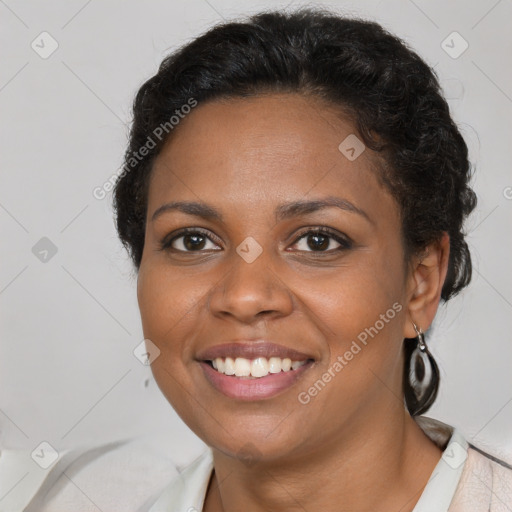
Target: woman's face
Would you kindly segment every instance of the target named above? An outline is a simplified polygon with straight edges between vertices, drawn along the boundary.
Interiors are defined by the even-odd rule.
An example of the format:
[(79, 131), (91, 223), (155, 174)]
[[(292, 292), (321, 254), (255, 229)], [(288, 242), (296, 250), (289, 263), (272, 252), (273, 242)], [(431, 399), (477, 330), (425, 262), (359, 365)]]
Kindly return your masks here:
[[(358, 435), (358, 426), (395, 407), (403, 407), (401, 350), (410, 286), (405, 268), (398, 205), (378, 180), (375, 156), (356, 144), (354, 125), (319, 100), (284, 94), (210, 102), (196, 107), (179, 125), (155, 162), (149, 189), (145, 244), (138, 279), (138, 298), (145, 336), (161, 351), (151, 369), (162, 392), (185, 422), (207, 444), (237, 458), (249, 455), (270, 459), (317, 453), (320, 446), (326, 447), (337, 438)], [(245, 360), (282, 355), (271, 367), (277, 372), (286, 358), (309, 361), (298, 369), (252, 378), (222, 375), (204, 360), (219, 354), (225, 357), (246, 355)], [(199, 203), (200, 207), (158, 209), (167, 203)], [(274, 352), (260, 340), (280, 345), (283, 352)], [(254, 367), (265, 373), (265, 361), (260, 359)], [(237, 372), (243, 374), (246, 361), (240, 360)], [(238, 347), (254, 349), (252, 353), (237, 352)], [(237, 347), (218, 347), (233, 342)], [(185, 227), (193, 233), (178, 233)], [(287, 354), (292, 349), (302, 354)]]

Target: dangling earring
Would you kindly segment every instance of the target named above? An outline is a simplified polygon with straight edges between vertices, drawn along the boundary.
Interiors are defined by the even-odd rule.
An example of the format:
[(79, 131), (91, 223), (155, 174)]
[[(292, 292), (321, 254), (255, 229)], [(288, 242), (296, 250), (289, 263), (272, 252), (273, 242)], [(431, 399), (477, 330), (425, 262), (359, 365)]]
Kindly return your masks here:
[(408, 386), (405, 386), (405, 397), (407, 406), (412, 416), (421, 414), (430, 408), (437, 395), (439, 383), (439, 370), (434, 358), (427, 348), (422, 330), (412, 323), (417, 335), (416, 339), (416, 346), (413, 351), (406, 350), (406, 364), (404, 370), (404, 376), (408, 381)]

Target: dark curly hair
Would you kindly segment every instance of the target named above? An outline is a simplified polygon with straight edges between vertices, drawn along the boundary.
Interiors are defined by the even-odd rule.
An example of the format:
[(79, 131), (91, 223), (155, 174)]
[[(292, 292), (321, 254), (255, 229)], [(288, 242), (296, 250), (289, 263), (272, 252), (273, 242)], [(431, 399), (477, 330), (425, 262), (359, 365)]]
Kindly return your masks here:
[[(471, 280), (471, 257), (464, 237), (463, 222), (476, 205), (476, 197), (469, 185), (471, 174), (467, 145), (450, 115), (449, 107), (442, 95), (436, 74), (408, 45), (375, 22), (353, 18), (345, 18), (328, 11), (308, 8), (292, 12), (264, 12), (251, 17), (246, 21), (221, 23), (164, 59), (155, 75), (144, 83), (136, 95), (133, 107), (134, 117), (123, 171), (115, 183), (114, 202), (118, 234), (138, 271), (144, 245), (148, 184), (153, 161), (173, 131), (154, 141), (155, 129), (165, 124), (193, 99), (199, 103), (218, 98), (243, 97), (267, 93), (297, 93), (316, 96), (335, 105), (351, 119), (367, 147), (375, 151), (383, 162), (380, 178), (398, 203), (401, 214), (403, 239), (406, 256), (419, 252), (447, 232), (450, 238), (449, 266), (441, 297), (446, 301), (466, 286)], [(144, 158), (133, 159), (141, 148), (148, 145), (148, 139), (153, 143)]]

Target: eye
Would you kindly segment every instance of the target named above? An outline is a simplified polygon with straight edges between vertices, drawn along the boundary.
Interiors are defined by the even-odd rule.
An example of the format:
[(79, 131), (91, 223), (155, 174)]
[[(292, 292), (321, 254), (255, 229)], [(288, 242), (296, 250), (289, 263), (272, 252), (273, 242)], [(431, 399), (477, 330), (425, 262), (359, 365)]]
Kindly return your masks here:
[[(327, 228), (316, 228), (300, 233), (293, 245), (298, 245), (298, 251), (310, 252), (331, 253), (345, 250), (351, 248), (352, 245), (349, 239)], [(333, 243), (339, 246), (332, 248)]]
[[(204, 250), (217, 250), (211, 238), (211, 235), (199, 228), (184, 228), (177, 233), (176, 232), (172, 238), (166, 237), (160, 244), (160, 248), (164, 250), (168, 249), (180, 252), (200, 252)], [(214, 246), (212, 247), (208, 247), (208, 242)]]

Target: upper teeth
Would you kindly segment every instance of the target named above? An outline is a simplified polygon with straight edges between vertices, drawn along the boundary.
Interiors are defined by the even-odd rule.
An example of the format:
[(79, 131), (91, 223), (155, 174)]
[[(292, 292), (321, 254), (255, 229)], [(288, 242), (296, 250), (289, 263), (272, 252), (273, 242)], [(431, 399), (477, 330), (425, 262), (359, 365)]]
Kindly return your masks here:
[(306, 363), (306, 361), (293, 361), (289, 358), (282, 359), (278, 357), (271, 357), (268, 359), (264, 357), (259, 357), (253, 360), (239, 357), (235, 359), (229, 357), (223, 358), (219, 357), (211, 361), (213, 366), (217, 371), (226, 375), (234, 375), (238, 377), (263, 377), (271, 373), (278, 373), (282, 371), (286, 371), (295, 370)]

